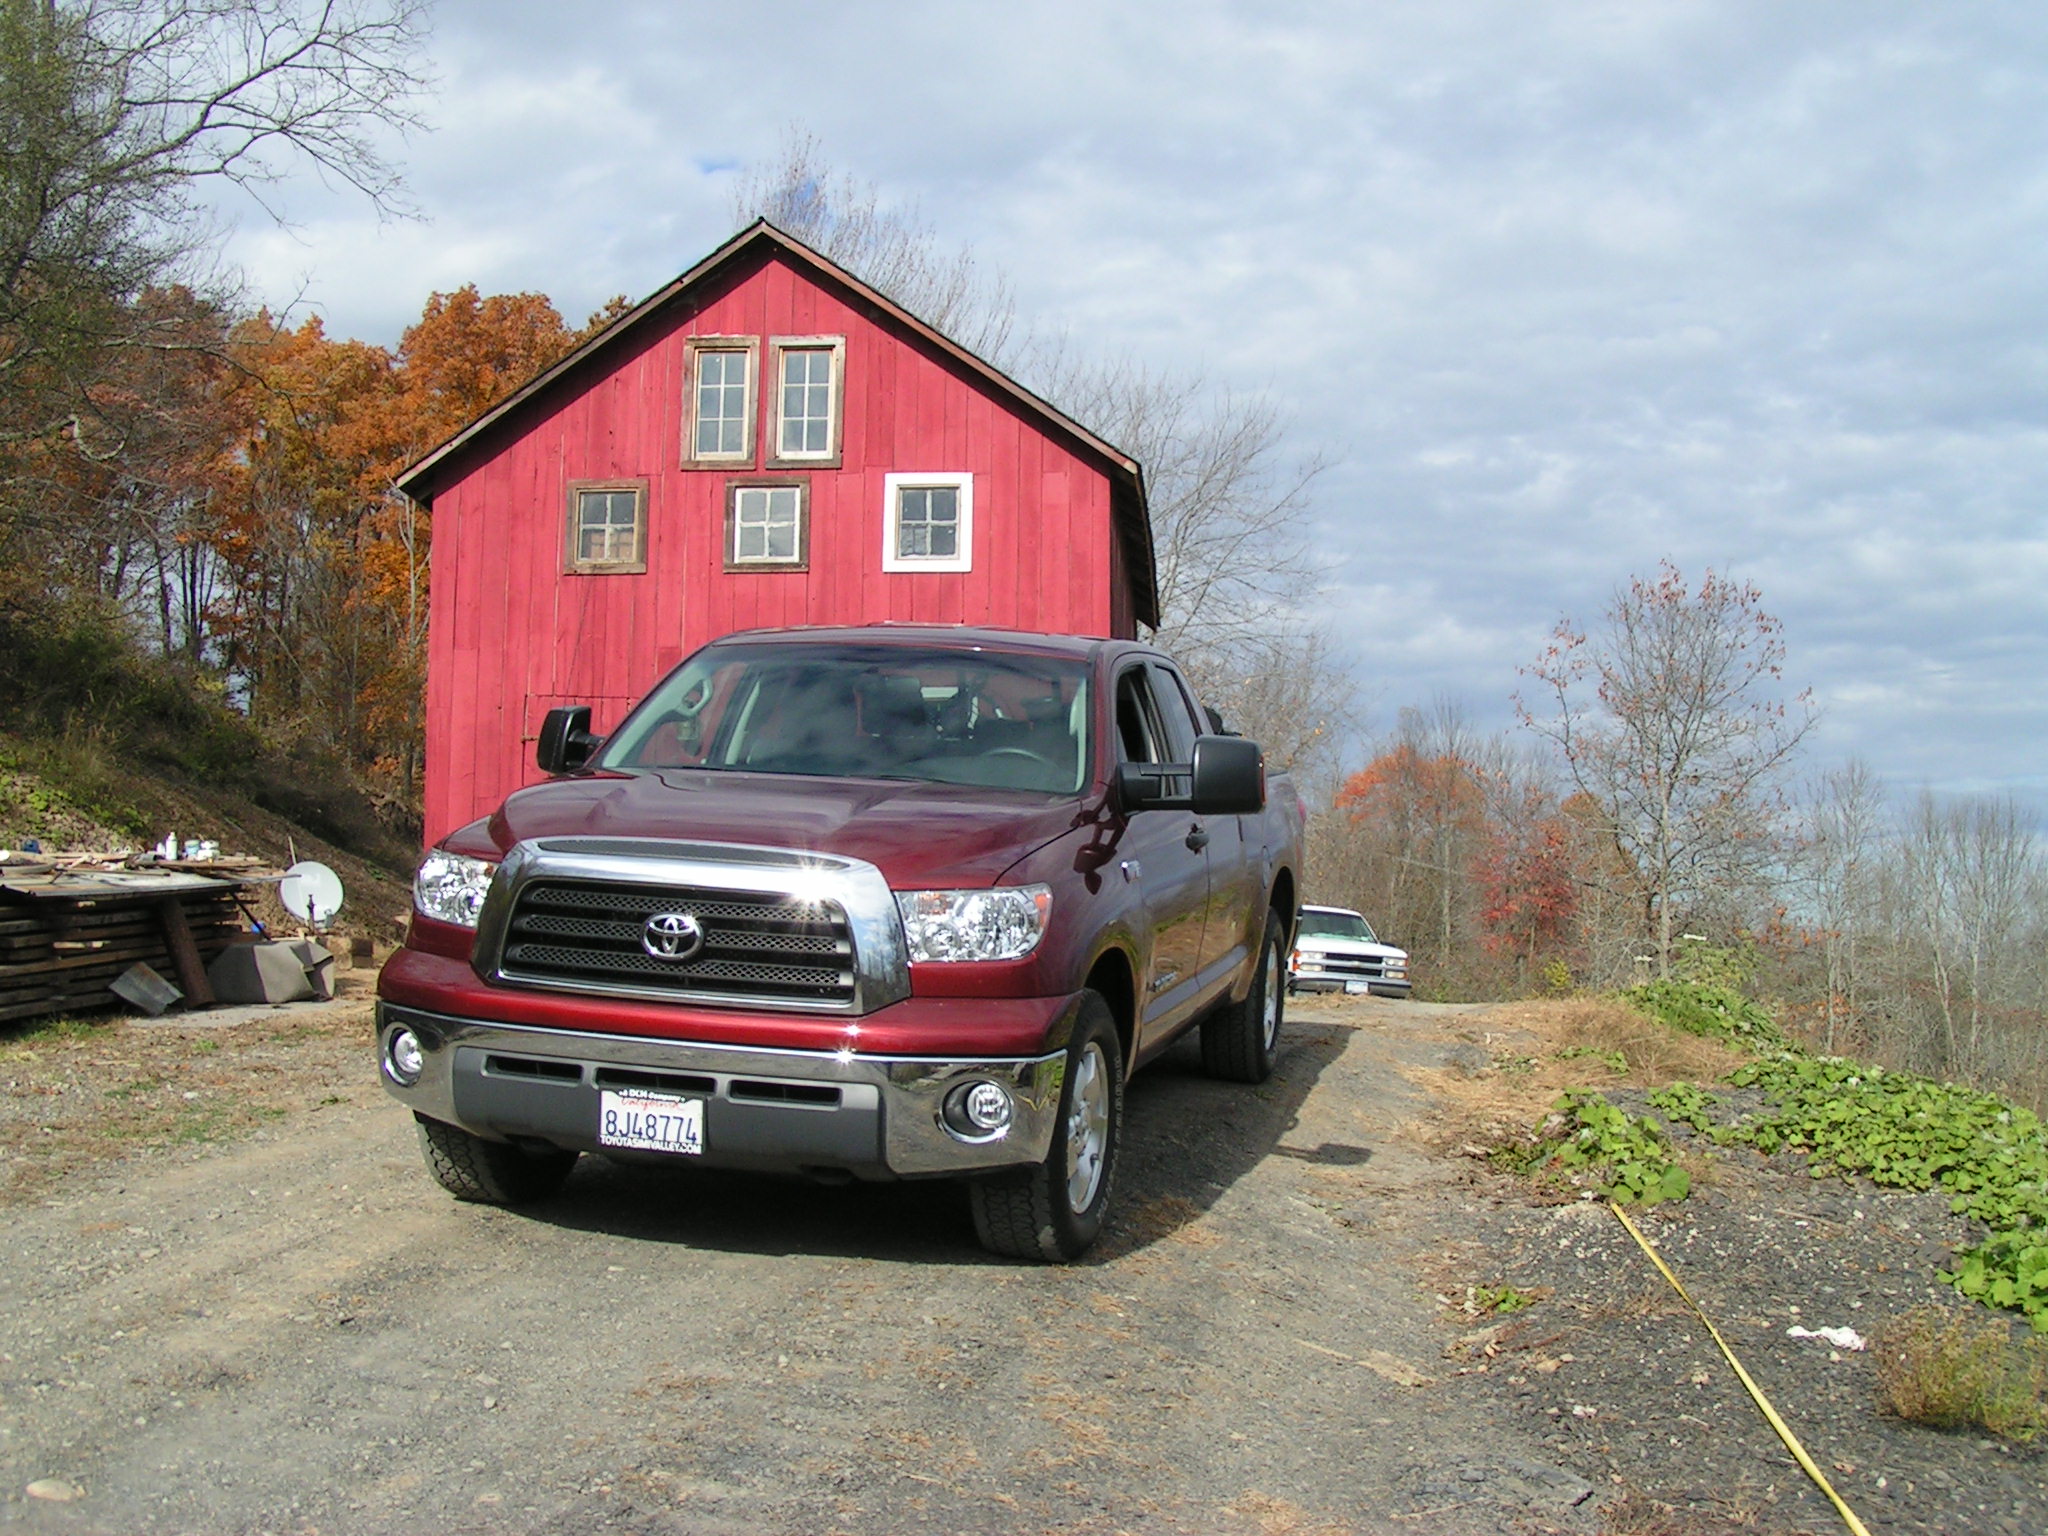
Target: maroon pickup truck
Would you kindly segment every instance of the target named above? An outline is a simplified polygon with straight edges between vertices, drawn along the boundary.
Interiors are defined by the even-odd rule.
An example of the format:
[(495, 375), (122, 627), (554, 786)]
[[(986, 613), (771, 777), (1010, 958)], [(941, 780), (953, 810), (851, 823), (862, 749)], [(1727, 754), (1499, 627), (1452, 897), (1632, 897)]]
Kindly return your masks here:
[(419, 866), (409, 936), (379, 978), (378, 1053), (384, 1085), (414, 1111), (428, 1168), (462, 1199), (515, 1203), (554, 1192), (582, 1153), (791, 1173), (825, 1180), (965, 1177), (982, 1242), (1006, 1256), (1071, 1260), (1099, 1235), (1112, 1195), (1127, 1077), (1192, 1027), (1213, 1075), (1258, 1083), (1275, 1061), (1297, 905), (1304, 809), (1250, 741), (1204, 731), (1202, 710), (1167, 656), (1129, 642), (944, 627), (873, 627), (744, 633), (714, 642), (685, 661), (602, 743), (589, 735), (587, 709), (552, 711), (537, 750), (550, 778), (445, 839)]

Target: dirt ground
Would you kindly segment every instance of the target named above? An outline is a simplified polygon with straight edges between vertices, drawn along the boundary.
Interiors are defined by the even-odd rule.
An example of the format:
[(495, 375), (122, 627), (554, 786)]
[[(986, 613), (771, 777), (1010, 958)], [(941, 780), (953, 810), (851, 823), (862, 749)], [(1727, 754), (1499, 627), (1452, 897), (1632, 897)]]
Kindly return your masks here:
[[(1461, 1150), (1482, 1115), (1468, 1085), (1513, 1086), (1547, 1047), (1511, 1015), (1368, 999), (1294, 1000), (1279, 1073), (1259, 1089), (1208, 1082), (1183, 1050), (1133, 1083), (1116, 1221), (1098, 1253), (1073, 1268), (1020, 1267), (979, 1253), (960, 1191), (943, 1183), (831, 1188), (583, 1161), (560, 1197), (518, 1213), (455, 1203), (423, 1172), (407, 1116), (375, 1087), (361, 994), (324, 1009), (0, 1042), (6, 1236), (0, 1278), (0, 1528), (51, 1532), (336, 1533), (1119, 1532), (1263, 1536), (1838, 1529), (1772, 1440), (1587, 1206), (1542, 1206)], [(1872, 1530), (2040, 1531), (2038, 1458), (1893, 1424), (1886, 1431), (1961, 1490), (1931, 1517), (1925, 1493), (1860, 1510)], [(1506, 1332), (1467, 1311), (1468, 1289), (1513, 1282), (1542, 1297)], [(1905, 1223), (1929, 1262), (1948, 1233)], [(1791, 1297), (1818, 1274), (1773, 1279)], [(1736, 1224), (1756, 1208), (1722, 1191)]]

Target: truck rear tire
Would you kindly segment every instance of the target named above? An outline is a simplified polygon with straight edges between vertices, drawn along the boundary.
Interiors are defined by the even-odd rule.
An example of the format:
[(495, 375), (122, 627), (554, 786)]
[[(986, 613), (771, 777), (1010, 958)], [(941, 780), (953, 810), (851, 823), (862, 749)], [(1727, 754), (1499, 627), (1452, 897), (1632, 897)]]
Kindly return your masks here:
[(542, 1153), (530, 1152), (511, 1143), (488, 1141), (461, 1128), (416, 1114), (422, 1153), (430, 1173), (448, 1192), (463, 1200), (495, 1204), (518, 1204), (542, 1198), (558, 1190), (580, 1156), (575, 1150), (552, 1149)]
[(1203, 1068), (1211, 1077), (1247, 1083), (1261, 1083), (1271, 1075), (1278, 1058), (1278, 1040), (1287, 992), (1283, 933), (1278, 916), (1269, 910), (1251, 988), (1241, 1003), (1226, 1003), (1201, 1022), (1199, 1033)]
[(1124, 1062), (1113, 1016), (1105, 1000), (1091, 992), (1085, 995), (1067, 1053), (1059, 1112), (1046, 1160), (1041, 1164), (988, 1176), (970, 1183), (969, 1194), (977, 1234), (985, 1249), (1007, 1257), (1065, 1263), (1079, 1257), (1098, 1239), (1111, 1200), (1124, 1108)]

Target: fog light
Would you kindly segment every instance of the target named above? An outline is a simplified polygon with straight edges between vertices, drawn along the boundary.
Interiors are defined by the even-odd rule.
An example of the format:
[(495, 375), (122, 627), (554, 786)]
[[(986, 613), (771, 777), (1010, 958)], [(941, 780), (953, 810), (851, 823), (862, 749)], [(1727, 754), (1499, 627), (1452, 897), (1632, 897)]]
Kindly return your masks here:
[(1008, 1129), (1015, 1113), (1011, 1095), (1000, 1084), (982, 1079), (955, 1091), (948, 1099), (946, 1119), (953, 1130), (960, 1135), (979, 1139), (995, 1136)]
[(386, 1069), (395, 1082), (407, 1087), (416, 1085), (422, 1074), (424, 1066), (423, 1048), (416, 1034), (410, 1028), (400, 1027), (391, 1032), (386, 1045)]

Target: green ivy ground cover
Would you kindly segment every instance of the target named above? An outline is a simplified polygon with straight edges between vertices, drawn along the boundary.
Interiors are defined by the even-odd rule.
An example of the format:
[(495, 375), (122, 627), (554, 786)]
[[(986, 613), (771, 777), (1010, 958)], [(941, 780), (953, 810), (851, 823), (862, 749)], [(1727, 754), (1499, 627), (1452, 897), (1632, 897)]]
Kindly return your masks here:
[[(1987, 1241), (1961, 1251), (1946, 1278), (1967, 1296), (2024, 1314), (2038, 1331), (2048, 1332), (2048, 1132), (2034, 1114), (1992, 1094), (1840, 1058), (1809, 1056), (1788, 1044), (1767, 1012), (1729, 986), (1673, 979), (1632, 990), (1627, 1000), (1670, 1025), (1770, 1052), (1728, 1074), (1727, 1083), (1757, 1089), (1768, 1103), (1762, 1111), (1730, 1120), (1727, 1102), (1697, 1085), (1679, 1082), (1649, 1095), (1651, 1107), (1721, 1144), (1805, 1155), (1813, 1178), (1862, 1176), (1885, 1188), (1947, 1191), (1954, 1211), (1987, 1227)], [(1686, 1171), (1676, 1163), (1665, 1127), (1652, 1115), (1630, 1115), (1590, 1089), (1562, 1094), (1535, 1140), (1509, 1160), (1520, 1167), (1590, 1172), (1602, 1194), (1626, 1203), (1683, 1198), (1690, 1189)]]
[(1674, 978), (1653, 981), (1622, 992), (1623, 999), (1642, 1012), (1684, 1033), (1722, 1039), (1752, 1051), (1788, 1049), (1790, 1044), (1767, 1009), (1731, 986)]
[(2037, 1329), (2048, 1333), (2048, 1135), (2036, 1115), (1989, 1093), (1846, 1060), (1785, 1054), (1747, 1064), (1729, 1076), (1732, 1085), (1758, 1087), (1774, 1107), (1709, 1133), (1722, 1142), (1749, 1145), (1767, 1153), (1785, 1149), (1806, 1154), (1814, 1177), (1862, 1175), (1883, 1188), (1947, 1190), (1953, 1210), (1988, 1227), (1988, 1241), (1960, 1253), (1958, 1267), (1947, 1276), (1965, 1295), (2025, 1314)]
[(1552, 1112), (1529, 1145), (1504, 1149), (1498, 1160), (1519, 1171), (1553, 1169), (1573, 1177), (1584, 1172), (1601, 1194), (1622, 1203), (1651, 1204), (1684, 1197), (1690, 1190), (1690, 1175), (1671, 1158), (1668, 1136), (1654, 1116), (1632, 1116), (1593, 1090), (1570, 1090), (1556, 1099)]
[[(1728, 1081), (1758, 1088), (1774, 1103), (1767, 1110), (1727, 1124), (1713, 1118), (1723, 1101), (1689, 1083), (1653, 1092), (1650, 1104), (1722, 1144), (1804, 1154), (1814, 1178), (1861, 1175), (1882, 1188), (1948, 1191), (1953, 1210), (1990, 1228), (1987, 1241), (1962, 1251), (1946, 1278), (1967, 1296), (2024, 1314), (2038, 1331), (2048, 1332), (2048, 1136), (2030, 1111), (1964, 1088), (1837, 1059), (1785, 1055), (1739, 1068)], [(1537, 1155), (1523, 1162), (1594, 1171), (1600, 1192), (1627, 1204), (1682, 1198), (1690, 1191), (1687, 1175), (1673, 1160), (1664, 1127), (1652, 1116), (1631, 1116), (1594, 1091), (1575, 1090), (1560, 1097)]]

